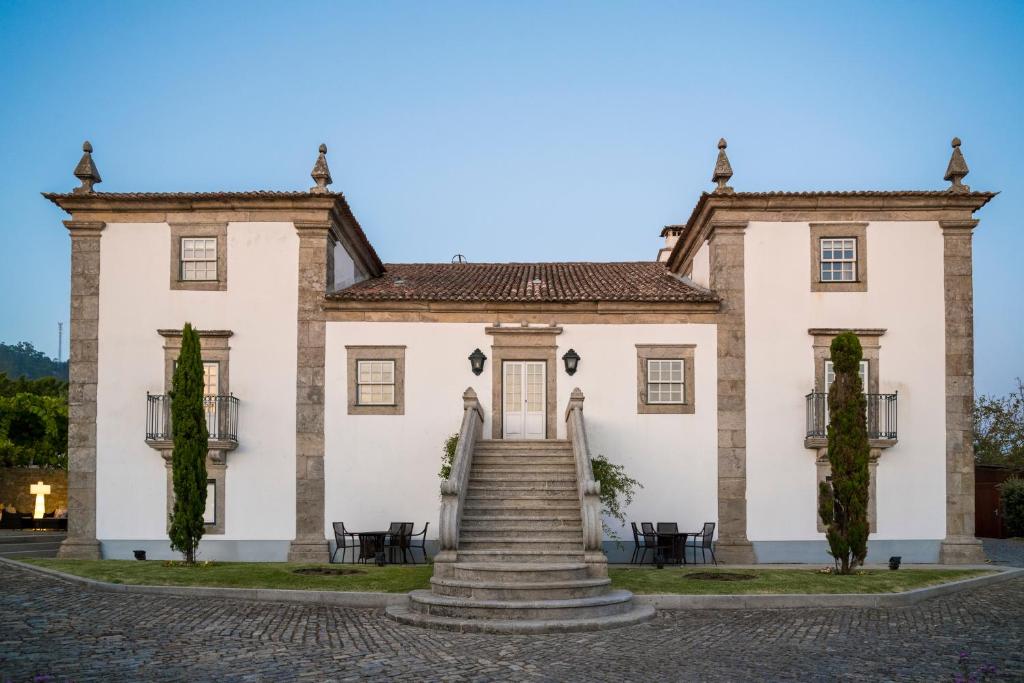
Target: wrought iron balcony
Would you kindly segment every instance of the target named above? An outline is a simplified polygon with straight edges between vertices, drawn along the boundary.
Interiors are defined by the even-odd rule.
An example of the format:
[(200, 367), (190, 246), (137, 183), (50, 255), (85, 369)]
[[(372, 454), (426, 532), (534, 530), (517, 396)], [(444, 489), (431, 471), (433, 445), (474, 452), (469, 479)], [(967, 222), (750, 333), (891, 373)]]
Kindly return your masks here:
[[(868, 437), (873, 447), (883, 448), (894, 445), (897, 440), (897, 394), (866, 393), (865, 397), (867, 402), (867, 410), (866, 417)], [(812, 392), (806, 396), (806, 434), (805, 445), (810, 448), (824, 447), (827, 443), (828, 407), (828, 393)]]
[[(204, 410), (211, 449), (230, 450), (237, 447), (238, 406), (239, 400), (231, 394), (226, 396), (207, 396), (203, 398)], [(152, 445), (169, 445), (172, 440), (171, 419), (171, 398), (167, 395), (153, 395), (147, 393), (146, 441)]]

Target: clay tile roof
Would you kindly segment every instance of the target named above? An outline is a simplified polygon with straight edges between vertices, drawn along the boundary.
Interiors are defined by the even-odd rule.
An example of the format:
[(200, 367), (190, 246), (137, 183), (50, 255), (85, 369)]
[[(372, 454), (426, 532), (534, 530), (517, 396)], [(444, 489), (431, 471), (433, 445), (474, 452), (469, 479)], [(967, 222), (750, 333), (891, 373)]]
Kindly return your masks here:
[(720, 299), (714, 292), (670, 274), (661, 262), (629, 262), (607, 263), (563, 262), (559, 263), (474, 263), (432, 264), (387, 264), (385, 275), (366, 280), (328, 295), (330, 299), (344, 301), (453, 301), (476, 302), (590, 302), (599, 301), (692, 303), (716, 302)]
[[(307, 191), (289, 191), (253, 190), (249, 191), (182, 192), (95, 192), (85, 196), (91, 196), (99, 199), (132, 200), (189, 199), (199, 200), (214, 199), (287, 198), (306, 197), (343, 197), (342, 193), (329, 192), (321, 194), (312, 194)], [(71, 193), (43, 193), (44, 197), (51, 200), (81, 198), (84, 196)]]

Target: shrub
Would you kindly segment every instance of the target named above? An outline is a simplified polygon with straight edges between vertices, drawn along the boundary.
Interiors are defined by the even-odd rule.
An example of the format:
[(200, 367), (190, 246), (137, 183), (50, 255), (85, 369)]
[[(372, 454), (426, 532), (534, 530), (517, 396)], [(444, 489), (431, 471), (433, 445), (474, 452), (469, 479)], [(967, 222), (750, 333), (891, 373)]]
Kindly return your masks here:
[(1007, 534), (1014, 537), (1024, 536), (1024, 479), (1017, 477), (1011, 477), (1003, 482), (999, 487)]
[(623, 466), (610, 463), (605, 456), (599, 455), (591, 459), (592, 472), (595, 480), (600, 483), (600, 497), (602, 504), (602, 526), (605, 534), (618, 541), (618, 535), (605, 521), (605, 517), (611, 517), (624, 525), (626, 523), (625, 508), (632, 503), (636, 490), (644, 487), (638, 481), (628, 476)]

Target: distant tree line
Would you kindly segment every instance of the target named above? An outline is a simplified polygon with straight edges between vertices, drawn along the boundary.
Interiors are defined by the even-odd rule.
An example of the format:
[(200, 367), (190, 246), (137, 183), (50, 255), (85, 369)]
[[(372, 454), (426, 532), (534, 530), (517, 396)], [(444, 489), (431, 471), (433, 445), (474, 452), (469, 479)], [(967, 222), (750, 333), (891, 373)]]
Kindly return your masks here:
[(66, 381), (68, 377), (68, 365), (67, 361), (59, 362), (38, 350), (30, 342), (20, 342), (13, 344), (7, 344), (0, 342), (0, 372), (12, 378), (23, 377), (30, 379), (36, 379), (44, 377), (54, 377)]
[(974, 409), (974, 446), (975, 456), (977, 464), (1005, 466), (1018, 472), (1024, 472), (1024, 385), (1018, 377), (1016, 390), (1002, 397), (988, 396), (981, 396), (976, 399)]

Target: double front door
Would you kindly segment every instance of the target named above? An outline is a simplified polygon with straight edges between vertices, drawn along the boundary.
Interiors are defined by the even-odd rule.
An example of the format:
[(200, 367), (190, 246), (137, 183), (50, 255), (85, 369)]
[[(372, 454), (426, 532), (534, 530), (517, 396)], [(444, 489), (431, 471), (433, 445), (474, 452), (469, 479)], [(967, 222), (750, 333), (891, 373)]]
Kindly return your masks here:
[(542, 361), (504, 361), (502, 370), (503, 380), (503, 439), (544, 439), (546, 420), (546, 363)]

